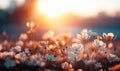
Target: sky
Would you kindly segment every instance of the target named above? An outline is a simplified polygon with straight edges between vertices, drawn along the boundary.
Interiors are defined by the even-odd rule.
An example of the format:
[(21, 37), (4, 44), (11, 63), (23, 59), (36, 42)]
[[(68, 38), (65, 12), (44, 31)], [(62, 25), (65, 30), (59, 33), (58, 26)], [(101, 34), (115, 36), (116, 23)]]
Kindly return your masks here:
[[(49, 17), (54, 17), (59, 16), (65, 13), (73, 13), (79, 15), (88, 16), (92, 16), (96, 15), (100, 12), (104, 12), (103, 11), (110, 15), (114, 15), (117, 11), (120, 11), (120, 0), (36, 0), (35, 9), (32, 9), (37, 11), (35, 11), (37, 15), (38, 14), (42, 14), (41, 13)], [(14, 10), (15, 8), (23, 5), (27, 3), (24, 3), (28, 1), (29, 0), (0, 0), (0, 9), (5, 10)]]
[[(118, 11), (120, 11), (120, 0), (35, 0), (37, 1), (36, 5), (36, 9), (38, 13), (42, 13), (48, 16), (49, 17), (57, 16), (65, 13), (70, 12), (80, 15), (88, 16), (95, 15), (99, 12), (104, 11), (108, 13), (109, 15), (113, 15)], [(28, 0), (0, 0), (0, 9), (6, 10), (11, 8), (12, 10), (12, 8), (21, 6)], [(16, 6), (13, 5), (13, 2), (15, 2)]]
[(49, 16), (54, 16), (62, 14), (67, 12), (71, 12), (82, 15), (90, 16), (94, 14), (97, 14), (99, 12), (104, 11), (111, 15), (112, 13), (113, 15), (116, 11), (120, 11), (120, 0), (40, 0), (42, 1), (38, 0), (37, 5), (38, 3), (37, 7), (39, 11), (38, 12), (40, 11), (48, 15)]

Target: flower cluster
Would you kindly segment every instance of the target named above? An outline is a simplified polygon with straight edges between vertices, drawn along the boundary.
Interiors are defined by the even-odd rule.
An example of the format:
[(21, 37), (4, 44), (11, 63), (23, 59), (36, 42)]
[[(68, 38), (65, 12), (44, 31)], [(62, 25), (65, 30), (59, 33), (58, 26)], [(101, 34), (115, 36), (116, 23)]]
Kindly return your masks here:
[[(5, 39), (1, 42), (0, 43), (0, 61), (4, 69), (5, 68), (9, 69), (14, 68), (20, 68), (20, 65), (24, 65), (30, 67), (36, 67), (36, 66), (41, 70), (52, 71), (56, 70), (73, 71), (75, 70), (80, 71), (86, 71), (88, 67), (89, 69), (98, 71), (99, 70), (106, 70), (108, 69), (108, 67), (111, 71), (113, 68), (109, 68), (112, 65), (106, 65), (106, 63), (110, 64), (116, 62), (116, 64), (119, 63), (120, 59), (118, 54), (115, 52), (117, 52), (116, 48), (113, 43), (116, 37), (113, 33), (107, 33), (109, 34), (103, 33), (103, 36), (100, 36), (96, 34), (97, 33), (87, 29), (83, 29), (80, 33), (76, 34), (76, 36), (72, 36), (72, 34), (70, 33), (56, 34), (51, 30), (44, 34), (42, 38), (41, 36), (41, 40), (38, 40), (30, 39), (29, 34), (30, 36), (30, 32), (33, 33), (36, 26), (35, 24), (31, 23), (27, 23), (27, 28), (28, 26), (29, 30), (27, 33), (24, 33), (20, 34), (19, 39), (15, 41), (12, 41)], [(4, 36), (7, 36), (4, 31)], [(1, 64), (0, 67), (1, 69)], [(91, 67), (93, 68), (90, 68)]]

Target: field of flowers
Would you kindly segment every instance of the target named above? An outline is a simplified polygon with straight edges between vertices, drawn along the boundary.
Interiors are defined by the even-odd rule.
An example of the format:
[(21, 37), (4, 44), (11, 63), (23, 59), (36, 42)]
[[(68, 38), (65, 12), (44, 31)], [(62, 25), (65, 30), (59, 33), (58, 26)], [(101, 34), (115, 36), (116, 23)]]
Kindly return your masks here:
[(27, 26), (29, 30), (25, 33), (21, 33), (19, 37), (15, 41), (11, 40), (9, 40), (9, 37), (6, 32), (3, 32), (0, 40), (0, 71), (119, 71), (120, 69), (120, 49), (119, 44), (120, 42), (115, 40), (117, 38), (115, 34), (110, 32), (111, 33), (103, 33), (102, 36), (97, 35), (97, 33), (87, 29), (84, 29), (76, 34), (72, 34), (72, 32), (68, 33), (55, 34), (55, 32), (51, 30), (43, 34), (43, 36), (38, 39), (40, 40), (37, 40), (33, 39), (34, 33), (37, 26), (36, 24), (32, 23), (27, 23), (26, 26)]

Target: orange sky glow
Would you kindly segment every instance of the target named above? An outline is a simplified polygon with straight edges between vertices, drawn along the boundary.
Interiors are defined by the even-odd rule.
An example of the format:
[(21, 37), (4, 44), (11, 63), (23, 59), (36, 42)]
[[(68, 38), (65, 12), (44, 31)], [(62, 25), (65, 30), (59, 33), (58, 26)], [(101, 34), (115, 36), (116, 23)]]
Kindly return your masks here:
[(89, 16), (93, 16), (97, 14), (98, 12), (103, 11), (104, 11), (111, 15), (114, 15), (115, 12), (120, 10), (120, 0), (38, 0), (37, 4), (36, 5), (37, 11), (38, 13), (42, 13), (46, 15), (48, 17), (54, 17), (59, 16), (65, 13), (73, 13), (78, 15)]

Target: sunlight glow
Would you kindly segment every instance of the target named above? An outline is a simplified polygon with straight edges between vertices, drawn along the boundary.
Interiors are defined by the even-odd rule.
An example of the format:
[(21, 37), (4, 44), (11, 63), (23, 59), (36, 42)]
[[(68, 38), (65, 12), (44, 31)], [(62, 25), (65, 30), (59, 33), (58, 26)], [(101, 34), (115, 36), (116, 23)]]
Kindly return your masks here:
[(66, 5), (65, 7), (66, 2), (65, 4), (65, 1), (61, 0), (57, 1), (59, 0), (43, 0), (39, 2), (38, 1), (37, 8), (39, 13), (40, 11), (45, 14), (49, 17), (59, 16), (60, 15), (66, 12), (68, 12), (68, 6)]
[(120, 3), (119, 5), (120, 1), (118, 0), (38, 0), (37, 5), (37, 12), (45, 14), (47, 17), (56, 17), (66, 13), (72, 13), (85, 16), (93, 16), (97, 14), (98, 12), (103, 11), (110, 13), (110, 14), (115, 12), (119, 10), (120, 10)]

